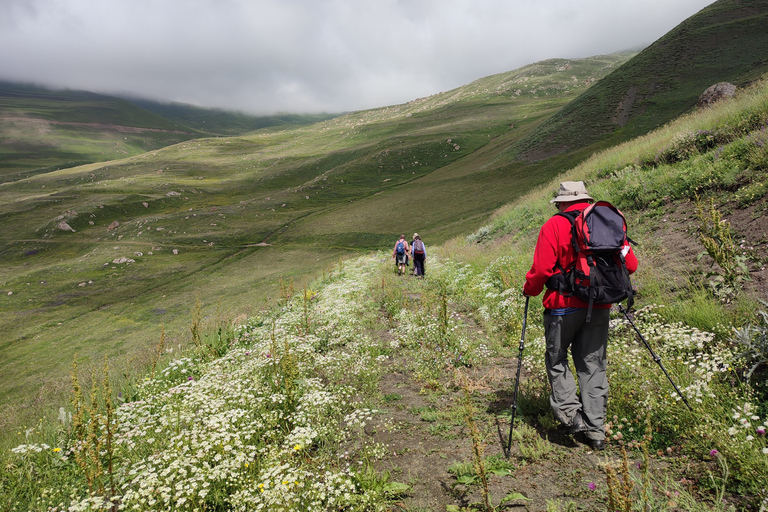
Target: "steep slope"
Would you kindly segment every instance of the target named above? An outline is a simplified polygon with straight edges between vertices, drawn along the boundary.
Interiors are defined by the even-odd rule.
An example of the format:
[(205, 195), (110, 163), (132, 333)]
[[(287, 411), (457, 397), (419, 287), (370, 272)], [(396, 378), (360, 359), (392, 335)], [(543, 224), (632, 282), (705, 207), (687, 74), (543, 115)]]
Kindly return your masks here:
[(700, 94), (710, 85), (727, 80), (741, 87), (758, 78), (768, 70), (768, 0), (719, 0), (682, 23), (572, 102), (531, 133), (510, 148), (511, 153), (524, 160), (533, 161), (586, 147), (598, 148), (613, 145), (654, 129), (694, 107)]

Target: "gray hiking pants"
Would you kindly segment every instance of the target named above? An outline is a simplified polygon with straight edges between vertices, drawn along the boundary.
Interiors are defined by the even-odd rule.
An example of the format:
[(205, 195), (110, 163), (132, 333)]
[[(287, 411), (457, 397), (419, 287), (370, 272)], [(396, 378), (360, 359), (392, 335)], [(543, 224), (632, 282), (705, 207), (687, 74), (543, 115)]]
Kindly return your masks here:
[[(545, 363), (551, 388), (550, 404), (556, 419), (568, 426), (580, 409), (588, 429), (586, 435), (591, 440), (605, 440), (604, 424), (606, 415), (608, 391), (608, 382), (606, 374), (606, 354), (610, 309), (593, 309), (590, 322), (585, 322), (587, 309), (580, 309), (573, 313), (559, 316), (544, 313), (544, 324), (546, 343)], [(577, 392), (576, 383), (568, 365), (568, 352), (569, 346), (577, 374), (580, 396)]]

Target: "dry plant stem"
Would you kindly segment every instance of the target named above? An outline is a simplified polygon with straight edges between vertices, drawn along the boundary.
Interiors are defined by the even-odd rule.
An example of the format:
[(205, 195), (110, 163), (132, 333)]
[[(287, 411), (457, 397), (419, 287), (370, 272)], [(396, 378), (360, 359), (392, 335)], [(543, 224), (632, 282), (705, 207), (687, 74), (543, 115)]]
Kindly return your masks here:
[(473, 452), (473, 467), (481, 482), (481, 487), (483, 498), (483, 505), (485, 510), (489, 511), (493, 510), (491, 502), (490, 494), (484, 460), (484, 443), (480, 432), (474, 419), (475, 412), (471, 397), (472, 391), (486, 387), (481, 382), (473, 382), (470, 377), (458, 370), (455, 370), (456, 380), (463, 392), (464, 397), (462, 401), (464, 416), (469, 429)]
[(153, 378), (155, 373), (157, 364), (165, 348), (166, 339), (166, 335), (164, 325), (161, 325), (161, 333), (159, 341), (152, 361), (152, 365), (150, 374)]
[(630, 476), (626, 449), (622, 445), (622, 462), (618, 471), (610, 463), (606, 465), (606, 473), (608, 488), (609, 499), (608, 508), (609, 512), (631, 512), (633, 504), (632, 494), (633, 486)]
[[(109, 378), (109, 368), (106, 356), (105, 357), (103, 375), (103, 386), (102, 391), (105, 411), (104, 416), (104, 424), (106, 435), (106, 442), (107, 470), (109, 478), (110, 488), (110, 498), (116, 495), (116, 490), (113, 467), (113, 455), (114, 457), (113, 443), (114, 433), (117, 428), (114, 404), (112, 398), (112, 390)], [(112, 507), (113, 511), (117, 510), (117, 505), (113, 503)]]
[(196, 349), (200, 350), (201, 340), (201, 336), (200, 331), (202, 318), (201, 315), (201, 303), (199, 297), (198, 297), (195, 303), (192, 314), (192, 324), (190, 328), (193, 343)]
[(87, 458), (84, 452), (84, 443), (87, 436), (86, 432), (87, 428), (86, 423), (86, 409), (84, 395), (79, 381), (78, 372), (77, 357), (76, 355), (72, 365), (71, 375), (72, 385), (72, 396), (71, 401), (74, 411), (72, 418), (72, 429), (76, 442), (74, 453), (75, 460), (77, 464), (81, 469), (86, 479), (89, 491), (93, 493), (93, 483), (91, 479), (91, 474), (88, 470), (88, 463)]

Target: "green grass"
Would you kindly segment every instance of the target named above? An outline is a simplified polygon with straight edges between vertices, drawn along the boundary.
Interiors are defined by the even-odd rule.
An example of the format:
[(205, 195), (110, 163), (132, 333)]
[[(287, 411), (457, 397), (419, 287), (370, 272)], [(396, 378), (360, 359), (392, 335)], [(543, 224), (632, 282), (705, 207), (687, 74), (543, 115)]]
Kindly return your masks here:
[[(48, 390), (66, 374), (75, 353), (91, 362), (107, 353), (126, 374), (140, 365), (159, 338), (161, 324), (178, 344), (188, 342), (189, 315), (197, 296), (208, 311), (221, 299), (221, 307), (234, 316), (255, 311), (269, 297), (276, 297), (278, 278), (302, 280), (345, 255), (388, 246), (400, 232), (420, 232), (429, 246), (475, 228), (495, 209), (559, 172), (553, 168), (532, 172), (525, 165), (498, 159), (506, 147), (588, 86), (583, 80), (570, 85), (571, 75), (601, 77), (607, 65), (616, 66), (627, 58), (626, 54), (570, 61), (568, 75), (556, 70), (567, 61), (553, 61), (479, 80), (464, 87), (407, 104), (359, 112), (312, 125), (264, 129), (237, 137), (157, 141), (158, 146), (142, 146), (141, 138), (97, 141), (67, 125), (45, 124), (63, 144), (53, 148), (45, 169), (27, 169), (2, 184), (0, 266), (3, 370), (8, 377), (0, 388), (0, 402), (15, 413), (7, 417), (29, 422), (46, 410), (54, 412), (63, 395)], [(86, 94), (55, 97), (56, 93), (42, 92), (35, 98), (4, 100), (5, 108), (37, 113), (18, 122), (17, 132), (38, 142), (31, 127), (40, 121), (85, 122), (99, 115), (103, 121), (169, 128), (131, 110), (128, 103)], [(129, 152), (102, 164), (50, 166), (64, 147), (72, 147), (71, 154), (91, 155), (117, 147)], [(553, 87), (551, 96), (529, 93), (531, 84)], [(83, 109), (73, 117), (56, 102), (67, 101)], [(56, 228), (63, 219), (76, 231), (67, 233)], [(112, 264), (117, 257), (133, 258), (136, 263)], [(40, 378), (50, 380), (40, 391)]]
[[(50, 375), (53, 382), (66, 372), (73, 353), (118, 355), (127, 368), (156, 342), (161, 324), (182, 343), (197, 296), (208, 310), (219, 301), (234, 315), (252, 310), (276, 295), (276, 280), (319, 272), (341, 256), (389, 247), (400, 233), (420, 232), (429, 249), (491, 221), (479, 240), (503, 233), (524, 241), (533, 237), (548, 206), (537, 198), (566, 168), (579, 177), (586, 167), (576, 167), (593, 153), (576, 138), (570, 150), (534, 163), (516, 159), (515, 146), (535, 134), (545, 121), (612, 71), (630, 69), (620, 65), (633, 55), (623, 54), (580, 59), (554, 59), (482, 79), (457, 89), (404, 104), (353, 113), (310, 125), (268, 128), (230, 138), (155, 140), (150, 148), (130, 134), (105, 142), (69, 131), (70, 125), (48, 125), (72, 150), (56, 146), (47, 161), (6, 170), (18, 173), (1, 185), (0, 284), (3, 336), (0, 347), (8, 377), (0, 387), (1, 404), (16, 409), (22, 399), (39, 395), (41, 375)], [(83, 122), (94, 119), (167, 129), (179, 126), (153, 114), (132, 110), (128, 102), (78, 92), (65, 97), (42, 92), (23, 101), (2, 95), (4, 108), (25, 115), (17, 130), (38, 148), (42, 140), (29, 125), (31, 118), (62, 122)], [(76, 155), (101, 153), (114, 142), (127, 152), (121, 159), (75, 167)], [(12, 415), (26, 421), (62, 400), (60, 394), (44, 392), (45, 400), (27, 399), (40, 407), (32, 413)], [(604, 156), (585, 165), (609, 174), (628, 158)], [(526, 207), (510, 214), (493, 212), (511, 201), (526, 201)], [(647, 147), (663, 147), (670, 141), (657, 133)], [(82, 106), (82, 111), (67, 113), (60, 101)], [(111, 264), (116, 257), (134, 258), (135, 264)], [(67, 233), (56, 228), (63, 219), (76, 231)], [(24, 350), (54, 353), (37, 359)], [(638, 145), (620, 150), (636, 153)]]
[(28, 85), (0, 82), (0, 142), (0, 182), (13, 181), (59, 169), (70, 168), (88, 163), (120, 159), (163, 148), (183, 141), (208, 135), (234, 135), (274, 126), (299, 126), (335, 117), (332, 115), (293, 115), (262, 117), (200, 108), (181, 104), (166, 105), (154, 102), (128, 100), (81, 91), (55, 91)]
[[(657, 128), (671, 119), (691, 110), (704, 90), (715, 83), (727, 81), (742, 87), (761, 77), (768, 69), (764, 56), (768, 50), (768, 32), (764, 31), (768, 18), (765, 1), (741, 2), (734, 0), (719, 0), (683, 22), (561, 110), (511, 148), (513, 152), (535, 158), (549, 147), (567, 147), (571, 149), (589, 146), (593, 151), (609, 147)], [(620, 105), (627, 105), (625, 116), (621, 115)]]

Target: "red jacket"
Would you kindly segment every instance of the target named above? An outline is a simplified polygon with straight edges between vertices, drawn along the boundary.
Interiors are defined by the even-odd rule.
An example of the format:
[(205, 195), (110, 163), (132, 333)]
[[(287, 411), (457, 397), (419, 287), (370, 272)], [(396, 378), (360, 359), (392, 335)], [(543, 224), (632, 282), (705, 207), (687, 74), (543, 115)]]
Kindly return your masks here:
[[(569, 221), (561, 216), (555, 215), (546, 221), (540, 231), (535, 249), (532, 267), (526, 275), (526, 281), (522, 291), (528, 296), (537, 296), (542, 292), (548, 279), (556, 272), (556, 264), (559, 263), (561, 267), (567, 269), (575, 263), (577, 256), (571, 242), (571, 225)], [(567, 297), (547, 288), (543, 300), (543, 304), (546, 309), (553, 309), (574, 307), (587, 309), (589, 304), (574, 297)], [(625, 257), (627, 268), (631, 274), (636, 271), (638, 266), (638, 261), (631, 248)], [(568, 207), (566, 211), (582, 210), (590, 203), (586, 202), (579, 202)], [(610, 308), (610, 304), (595, 304), (592, 308)]]

